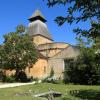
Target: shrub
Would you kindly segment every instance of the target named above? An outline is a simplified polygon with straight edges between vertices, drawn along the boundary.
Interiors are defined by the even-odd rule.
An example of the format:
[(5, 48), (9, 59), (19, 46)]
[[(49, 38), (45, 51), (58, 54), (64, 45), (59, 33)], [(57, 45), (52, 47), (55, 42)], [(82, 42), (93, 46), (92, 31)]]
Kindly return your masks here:
[(3, 76), (3, 77), (2, 81), (5, 82), (11, 83), (15, 82), (15, 80), (14, 76)]
[(95, 61), (98, 60), (99, 58), (97, 59), (95, 54), (95, 56), (94, 57), (93, 53), (94, 52), (89, 49), (86, 49), (83, 53), (83, 54), (79, 56), (77, 60), (73, 62), (68, 62), (70, 63), (69, 66), (66, 67), (64, 74), (64, 83), (71, 83), (85, 85), (100, 85), (100, 64), (97, 63), (99, 62), (100, 62), (100, 61), (97, 62)]
[(52, 66), (51, 70), (50, 75), (49, 77), (53, 77), (54, 75), (54, 70)]
[(46, 78), (42, 80), (42, 82), (53, 83), (55, 83), (55, 80), (53, 78), (47, 77)]
[[(24, 71), (20, 71), (18, 75), (15, 75), (16, 79), (16, 81), (23, 82), (28, 82), (32, 81), (30, 77), (29, 79)], [(17, 77), (16, 78), (16, 76), (17, 76)]]
[(44, 79), (43, 78), (42, 82), (52, 83), (56, 84), (60, 84), (63, 83), (63, 80), (59, 79), (54, 79), (54, 77), (48, 77)]
[(0, 69), (0, 79), (1, 81), (3, 77), (3, 73)]
[(27, 82), (32, 82), (33, 81), (33, 77), (32, 76), (28, 76), (27, 78)]
[(33, 81), (38, 81), (40, 79), (36, 78), (33, 78)]

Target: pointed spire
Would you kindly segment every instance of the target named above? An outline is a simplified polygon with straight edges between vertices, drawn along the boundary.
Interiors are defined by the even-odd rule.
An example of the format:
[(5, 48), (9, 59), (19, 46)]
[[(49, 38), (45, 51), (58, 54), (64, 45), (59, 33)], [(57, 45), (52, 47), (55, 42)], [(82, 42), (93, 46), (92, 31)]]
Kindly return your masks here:
[(46, 22), (46, 20), (39, 10), (38, 9), (34, 12), (36, 13), (33, 13), (33, 14), (28, 20), (31, 22), (38, 20), (41, 20), (42, 22)]
[(41, 16), (43, 18), (44, 18), (40, 11), (38, 9), (33, 13), (32, 17)]

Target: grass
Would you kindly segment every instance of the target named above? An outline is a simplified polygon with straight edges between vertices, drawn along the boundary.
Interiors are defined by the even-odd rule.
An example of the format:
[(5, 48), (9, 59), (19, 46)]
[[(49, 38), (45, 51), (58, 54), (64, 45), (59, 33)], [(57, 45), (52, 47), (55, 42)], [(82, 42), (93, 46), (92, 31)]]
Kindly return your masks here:
[[(34, 98), (32, 95), (45, 92), (47, 92), (49, 88), (55, 89), (54, 90), (62, 93), (63, 94), (62, 97), (56, 98), (53, 100), (100, 100), (100, 86), (93, 86), (77, 85), (71, 85), (57, 84), (45, 83), (42, 83), (38, 84), (25, 86), (17, 87), (12, 88), (0, 89), (0, 100), (45, 100), (47, 99), (38, 98)], [(26, 93), (28, 93), (31, 89), (33, 94), (31, 95)], [(21, 94), (18, 96), (16, 96), (16, 94)], [(24, 95), (25, 94), (27, 95)]]

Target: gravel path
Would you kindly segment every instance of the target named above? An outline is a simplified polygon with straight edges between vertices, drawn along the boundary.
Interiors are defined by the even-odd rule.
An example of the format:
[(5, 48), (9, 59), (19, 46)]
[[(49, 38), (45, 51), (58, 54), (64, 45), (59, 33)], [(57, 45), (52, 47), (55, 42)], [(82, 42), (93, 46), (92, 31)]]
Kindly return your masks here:
[(13, 87), (22, 86), (26, 85), (35, 84), (35, 82), (30, 82), (32, 83), (8, 83), (0, 84), (0, 88), (6, 88)]

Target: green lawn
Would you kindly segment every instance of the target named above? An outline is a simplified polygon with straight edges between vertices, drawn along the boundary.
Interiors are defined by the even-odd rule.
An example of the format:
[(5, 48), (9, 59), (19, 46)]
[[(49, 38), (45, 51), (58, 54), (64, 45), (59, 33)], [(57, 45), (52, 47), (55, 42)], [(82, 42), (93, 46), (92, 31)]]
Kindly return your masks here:
[[(47, 100), (45, 99), (39, 98), (35, 98), (32, 96), (33, 95), (36, 94), (40, 93), (47, 92), (49, 88), (51, 88), (62, 93), (63, 94), (62, 97), (56, 98), (53, 100), (100, 100), (100, 86), (92, 86), (72, 85), (56, 84), (42, 83), (41, 84), (37, 84), (33, 85), (24, 86), (12, 88), (0, 89), (0, 100)], [(31, 94), (28, 94), (30, 90), (32, 90), (32, 95), (31, 95)], [(66, 97), (66, 99), (61, 99), (65, 97)], [(17, 95), (15, 94), (21, 94), (19, 95), (15, 96)]]

